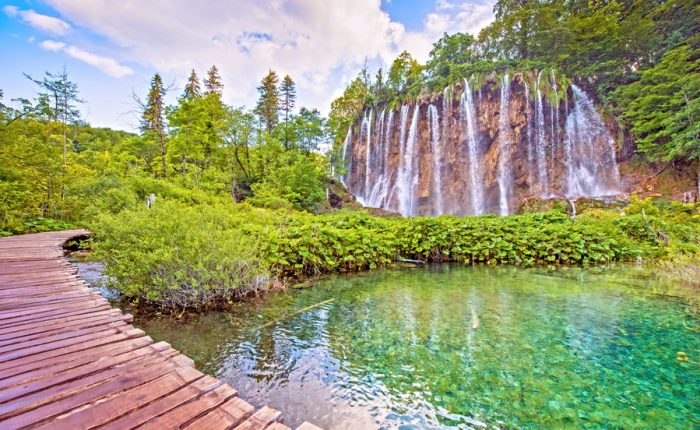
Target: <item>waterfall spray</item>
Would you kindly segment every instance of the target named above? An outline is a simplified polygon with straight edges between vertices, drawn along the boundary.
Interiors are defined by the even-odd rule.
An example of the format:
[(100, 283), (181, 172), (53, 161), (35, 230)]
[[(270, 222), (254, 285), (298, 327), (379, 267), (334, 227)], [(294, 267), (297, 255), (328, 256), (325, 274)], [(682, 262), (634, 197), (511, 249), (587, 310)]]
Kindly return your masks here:
[(366, 132), (367, 132), (366, 144), (365, 165), (364, 197), (365, 203), (368, 203), (370, 191), (370, 183), (371, 161), (372, 163), (371, 154), (371, 146), (372, 128), (373, 110), (371, 108), (368, 116)]
[(547, 197), (549, 194), (549, 189), (546, 154), (546, 143), (544, 119), (544, 113), (542, 96), (541, 91), (541, 83), (542, 71), (540, 71), (537, 78), (537, 89), (536, 112), (537, 134), (537, 140), (536, 145), (537, 151), (537, 163), (539, 175), (539, 179), (541, 190), (541, 197)]
[(567, 119), (565, 142), (566, 164), (566, 195), (571, 198), (580, 197), (592, 197), (618, 194), (620, 178), (615, 156), (614, 141), (608, 132), (590, 97), (577, 86), (572, 84), (572, 90), (574, 94), (574, 107)]
[(414, 107), (412, 118), (405, 144), (405, 149), (402, 162), (402, 168), (399, 173), (399, 178), (398, 182), (399, 190), (399, 201), (400, 213), (405, 216), (410, 216), (414, 215), (415, 205), (414, 205), (418, 175), (414, 168), (415, 162), (415, 151), (420, 107), (417, 103)]
[(468, 173), (470, 181), (470, 193), (472, 208), (472, 214), (479, 215), (484, 212), (483, 205), (483, 182), (479, 175), (478, 142), (476, 136), (476, 123), (471, 89), (467, 80), (464, 80), (465, 87), (462, 95), (462, 109), (466, 122), (467, 135)]
[(511, 161), (509, 156), (511, 143), (510, 138), (508, 111), (510, 94), (510, 82), (509, 75), (505, 74), (502, 79), (501, 94), (501, 103), (499, 115), (499, 133), (498, 137), (499, 145), (498, 170), (499, 200), (499, 211), (500, 215), (508, 215), (510, 212), (510, 198), (512, 186), (512, 180), (510, 172), (510, 165)]
[(435, 105), (430, 104), (428, 110), (428, 119), (430, 123), (431, 131), (431, 145), (433, 165), (433, 212), (434, 214), (439, 215), (443, 213), (442, 184), (441, 172), (442, 168), (442, 160), (440, 134), (440, 125), (438, 111)]
[(344, 141), (341, 147), (342, 159), (342, 163), (347, 169), (347, 173), (343, 175), (339, 175), (339, 179), (343, 185), (347, 188), (348, 186), (345, 179), (346, 175), (349, 176), (351, 173), (350, 163), (352, 162), (351, 157), (348, 157), (347, 152), (351, 142), (352, 138), (352, 125), (348, 128), (348, 132)]

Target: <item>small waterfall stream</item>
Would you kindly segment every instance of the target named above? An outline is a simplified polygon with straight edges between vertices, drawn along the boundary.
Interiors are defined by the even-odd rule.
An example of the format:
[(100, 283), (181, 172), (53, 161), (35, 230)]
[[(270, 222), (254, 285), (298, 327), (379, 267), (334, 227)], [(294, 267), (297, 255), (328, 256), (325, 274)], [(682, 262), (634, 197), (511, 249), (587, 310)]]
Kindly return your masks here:
[(502, 79), (501, 94), (501, 103), (499, 113), (499, 121), (498, 140), (499, 144), (498, 165), (499, 210), (499, 215), (508, 215), (510, 212), (510, 196), (512, 188), (512, 181), (510, 173), (511, 164), (510, 155), (511, 138), (509, 114), (510, 88), (510, 82), (509, 75), (505, 74)]
[(430, 121), (431, 141), (431, 146), (433, 165), (433, 193), (435, 201), (434, 202), (434, 214), (437, 215), (444, 213), (442, 194), (442, 177), (441, 179), (442, 162), (440, 132), (440, 124), (438, 110), (434, 104), (430, 104), (428, 111), (428, 120)]
[(484, 213), (483, 204), (483, 183), (479, 179), (478, 173), (479, 169), (478, 150), (478, 142), (476, 136), (477, 130), (471, 89), (468, 80), (464, 78), (464, 89), (462, 97), (462, 111), (466, 119), (468, 155), (468, 172), (470, 180), (470, 192), (472, 207), (472, 213), (478, 215)]

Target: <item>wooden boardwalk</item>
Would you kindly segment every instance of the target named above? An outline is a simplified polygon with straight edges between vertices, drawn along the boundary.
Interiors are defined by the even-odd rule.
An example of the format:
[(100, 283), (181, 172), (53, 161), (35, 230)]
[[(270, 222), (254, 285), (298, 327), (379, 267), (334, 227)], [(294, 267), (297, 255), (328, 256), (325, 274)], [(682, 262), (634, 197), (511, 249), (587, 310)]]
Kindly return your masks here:
[[(284, 430), (289, 428), (279, 423), (281, 413), (267, 406), (258, 410), (238, 396), (234, 388), (194, 369), (192, 361), (163, 342), (154, 343), (145, 333), (131, 325), (132, 317), (114, 308), (77, 275), (77, 269), (63, 257), (62, 243), (71, 238), (88, 232), (78, 230), (24, 235), (0, 239), (0, 429), (36, 428), (47, 429), (224, 429), (259, 429)], [(309, 430), (317, 428), (305, 422), (299, 429)]]

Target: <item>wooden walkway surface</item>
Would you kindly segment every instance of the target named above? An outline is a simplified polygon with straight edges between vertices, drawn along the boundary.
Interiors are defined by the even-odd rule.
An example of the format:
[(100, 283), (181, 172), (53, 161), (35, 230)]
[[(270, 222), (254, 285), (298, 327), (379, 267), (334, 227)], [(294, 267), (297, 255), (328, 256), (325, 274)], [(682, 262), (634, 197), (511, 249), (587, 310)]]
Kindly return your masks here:
[[(62, 244), (68, 239), (88, 232), (78, 230), (24, 235), (0, 239), (0, 429), (34, 428), (49, 429), (211, 429), (257, 429), (284, 430), (289, 428), (279, 423), (281, 413), (266, 406), (258, 410), (238, 397), (234, 388), (194, 369), (192, 361), (163, 342), (154, 343), (145, 333), (131, 325), (132, 317), (114, 308), (77, 275), (77, 269), (63, 257)], [(309, 430), (318, 428), (305, 422), (299, 429)]]

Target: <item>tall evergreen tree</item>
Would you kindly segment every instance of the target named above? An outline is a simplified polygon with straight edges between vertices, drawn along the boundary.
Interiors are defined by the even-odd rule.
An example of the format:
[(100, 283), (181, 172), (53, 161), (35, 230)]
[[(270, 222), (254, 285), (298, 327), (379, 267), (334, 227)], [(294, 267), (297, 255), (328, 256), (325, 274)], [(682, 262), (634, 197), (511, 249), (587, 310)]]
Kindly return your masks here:
[(201, 85), (198, 76), (193, 68), (184, 89), (183, 96), (186, 99), (195, 99), (201, 97), (202, 93), (201, 90)]
[(223, 84), (217, 68), (214, 64), (208, 71), (207, 76), (204, 80), (205, 94), (210, 94), (214, 93), (220, 95), (222, 94), (223, 88)]
[(160, 148), (162, 175), (167, 178), (166, 152), (167, 154), (164, 114), (164, 98), (166, 91), (163, 85), (162, 79), (157, 72), (152, 79), (147, 99), (145, 103), (141, 103), (142, 112), (141, 127), (142, 132), (154, 138), (158, 141)]
[(263, 122), (268, 133), (272, 133), (279, 121), (280, 92), (278, 86), (279, 80), (277, 75), (274, 71), (270, 70), (268, 74), (262, 79), (261, 84), (257, 89), (260, 95), (255, 111), (259, 118)]
[(283, 79), (280, 91), (281, 95), (281, 108), (284, 114), (284, 120), (286, 124), (289, 121), (294, 107), (295, 107), (296, 94), (295, 83), (289, 75), (286, 75)]
[(284, 119), (283, 140), (285, 148), (289, 149), (292, 131), (290, 125), (290, 120), (293, 114), (293, 110), (295, 106), (296, 94), (295, 83), (289, 75), (286, 75), (283, 79), (281, 87), (281, 103), (280, 108), (284, 115)]

